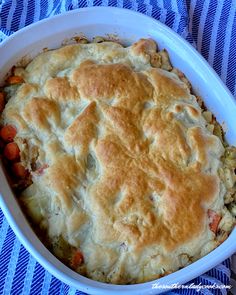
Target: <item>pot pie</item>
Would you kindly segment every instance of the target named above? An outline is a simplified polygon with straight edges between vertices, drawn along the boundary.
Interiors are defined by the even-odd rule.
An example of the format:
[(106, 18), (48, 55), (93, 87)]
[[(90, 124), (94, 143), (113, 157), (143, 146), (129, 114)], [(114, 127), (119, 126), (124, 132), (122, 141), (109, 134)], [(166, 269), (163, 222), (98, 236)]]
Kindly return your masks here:
[(235, 224), (236, 202), (236, 149), (227, 145), (223, 138), (222, 130), (212, 114), (205, 107), (201, 99), (193, 95), (190, 83), (181, 71), (172, 67), (166, 50), (158, 51), (156, 43), (150, 39), (142, 39), (128, 47), (98, 38), (95, 42), (86, 44), (86, 39), (78, 38), (77, 43), (41, 53), (24, 68), (14, 68), (0, 94), (2, 157), (18, 199), (38, 235), (49, 249), (63, 262), (81, 274), (95, 280), (115, 284), (130, 284), (150, 281), (175, 271), (206, 255), (226, 239)]

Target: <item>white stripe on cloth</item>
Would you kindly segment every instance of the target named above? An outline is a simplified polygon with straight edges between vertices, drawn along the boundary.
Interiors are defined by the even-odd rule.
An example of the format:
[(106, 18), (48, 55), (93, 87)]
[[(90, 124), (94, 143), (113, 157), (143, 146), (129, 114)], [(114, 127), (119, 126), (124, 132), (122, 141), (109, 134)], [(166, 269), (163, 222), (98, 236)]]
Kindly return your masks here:
[(27, 267), (27, 269), (24, 282), (24, 286), (22, 292), (22, 294), (26, 295), (30, 295), (32, 281), (34, 273), (36, 262), (34, 258), (30, 255), (29, 261)]
[(136, 11), (138, 10), (138, 5), (136, 1), (133, 1), (132, 4), (132, 9)]
[(210, 42), (210, 47), (208, 57), (208, 62), (212, 65), (213, 65), (215, 57), (216, 42), (218, 29), (219, 27), (219, 23), (222, 12), (224, 1), (221, 0), (217, 2), (217, 4), (216, 13), (214, 19), (212, 32)]
[(50, 16), (53, 10), (54, 5), (53, 4), (53, 0), (49, 0), (47, 1), (48, 5), (47, 14), (45, 15)]
[[(187, 27), (186, 26), (181, 34), (181, 35), (185, 40), (187, 36), (188, 36), (189, 32)], [(196, 46), (195, 43), (191, 44), (195, 47)]]
[(221, 264), (220, 264), (216, 266), (215, 269), (221, 272), (227, 276), (230, 277), (230, 271), (225, 265)]
[[(163, 24), (164, 23), (166, 22), (167, 10), (164, 8), (163, 8), (161, 12), (160, 20)], [(165, 7), (164, 6), (164, 0), (160, 0), (159, 2), (162, 2), (161, 7)]]
[(9, 225), (5, 217), (4, 217), (0, 230), (0, 238), (1, 236), (0, 243), (0, 253), (2, 252), (2, 248), (7, 235), (8, 229), (9, 229)]
[(76, 0), (72, 0), (72, 5), (73, 9), (79, 8), (78, 7), (78, 1)]
[(236, 12), (236, 5), (232, 0), (228, 19), (227, 24), (225, 37), (224, 41), (223, 58), (221, 69), (221, 79), (222, 79), (225, 84), (226, 82), (228, 70), (229, 55), (231, 38), (232, 30), (234, 19)]
[(123, 4), (123, 0), (118, 0), (117, 2), (117, 6), (122, 8), (124, 5)]
[(181, 16), (178, 12), (178, 6), (176, 0), (171, 0), (171, 6), (173, 11), (175, 11), (175, 18), (174, 23), (172, 27), (172, 28), (176, 33), (179, 27), (179, 23), (181, 18)]
[(156, 3), (157, 1), (156, 5), (161, 8), (164, 8), (164, 0), (157, 0)]
[[(93, 0), (87, 0), (87, 5), (88, 7), (92, 7), (93, 5)], [(104, 6), (108, 6), (105, 4), (104, 5), (104, 1), (102, 1), (102, 5)]]
[(150, 5), (150, 0), (144, 0), (144, 4), (149, 5)]
[(108, 0), (103, 0), (102, 2), (102, 6), (108, 6), (109, 2)]
[(176, 14), (175, 17), (174, 23), (172, 28), (176, 33), (178, 31), (180, 19), (181, 19), (181, 15), (180, 14)]
[(62, 0), (61, 3), (61, 11), (62, 13), (67, 11), (66, 6), (67, 8), (67, 5), (66, 0)]
[(13, 0), (8, 14), (6, 28), (9, 30), (11, 30), (12, 20), (13, 22), (13, 16), (16, 8), (17, 2), (16, 0)]
[(76, 288), (70, 287), (69, 292), (68, 290), (68, 295), (75, 295), (76, 293)]
[(201, 293), (198, 295), (212, 295), (212, 292), (205, 288), (203, 289), (201, 289), (200, 292), (197, 293)]
[(27, 16), (28, 0), (24, 1), (23, 2), (23, 10), (21, 15), (20, 20), (19, 28), (23, 28), (25, 25), (26, 18)]
[(10, 261), (8, 265), (8, 270), (5, 279), (4, 288), (3, 286), (4, 293), (2, 294), (11, 294), (11, 292), (12, 284), (18, 260), (21, 244), (18, 239), (15, 239), (13, 248), (11, 254)]
[(200, 21), (198, 29), (198, 33), (197, 46), (198, 51), (201, 52), (202, 46), (202, 42), (204, 30), (207, 17), (208, 13), (209, 5), (211, 0), (207, 0), (203, 2), (205, 3), (204, 4), (202, 10), (202, 15), (201, 13)]
[(152, 14), (152, 6), (151, 5), (147, 5), (146, 8), (146, 14), (149, 16), (153, 15)]
[(42, 288), (41, 295), (48, 295), (49, 293), (50, 286), (52, 278), (52, 275), (47, 271), (46, 270), (45, 274)]
[[(208, 283), (209, 281), (209, 285), (213, 285), (216, 284), (217, 286), (221, 286), (223, 283), (219, 280), (213, 277), (211, 277), (205, 274), (201, 275), (201, 278), (207, 281)], [(227, 295), (227, 293), (226, 289), (222, 289), (218, 288), (220, 289), (216, 289), (220, 291), (222, 295)], [(209, 293), (212, 294), (212, 293), (213, 292)], [(204, 292), (203, 294), (205, 295)]]
[(171, 0), (171, 5), (172, 11), (176, 12), (174, 13), (179, 13), (177, 1), (175, 0)]
[(35, 0), (34, 15), (34, 22), (38, 21), (40, 18), (40, 4), (36, 1)]
[[(7, 35), (0, 31), (0, 42), (6, 38), (7, 36)], [(0, 19), (1, 19), (1, 18), (0, 17)]]

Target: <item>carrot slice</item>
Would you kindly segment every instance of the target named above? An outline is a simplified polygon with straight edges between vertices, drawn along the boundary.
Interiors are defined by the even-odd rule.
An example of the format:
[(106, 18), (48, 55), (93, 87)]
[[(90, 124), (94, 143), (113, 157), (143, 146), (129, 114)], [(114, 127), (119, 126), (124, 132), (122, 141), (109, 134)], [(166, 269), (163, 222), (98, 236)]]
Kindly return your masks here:
[(17, 131), (15, 127), (11, 125), (5, 125), (0, 131), (0, 137), (6, 142), (12, 142), (16, 135)]
[(17, 178), (21, 178), (22, 179), (26, 178), (26, 177), (28, 173), (24, 166), (19, 162), (15, 162), (17, 163), (13, 163), (12, 168), (12, 170), (14, 174)]
[(78, 251), (76, 251), (72, 257), (71, 262), (71, 267), (76, 269), (76, 268), (84, 263), (84, 258), (82, 253), (79, 249)]
[(0, 138), (0, 152), (4, 149), (5, 145), (4, 141)]
[(20, 155), (20, 150), (18, 146), (15, 142), (10, 142), (12, 143), (9, 143), (5, 146), (4, 151), (4, 155), (8, 160), (13, 161), (18, 159)]
[(23, 81), (25, 80), (21, 77), (19, 76), (10, 76), (6, 79), (6, 83), (9, 85), (17, 84), (25, 82)]
[(2, 112), (5, 106), (5, 96), (3, 92), (0, 92), (0, 114)]
[(210, 218), (210, 222), (209, 224), (210, 230), (216, 234), (217, 232), (218, 226), (220, 222), (222, 217), (214, 211), (210, 209), (208, 211), (208, 217)]

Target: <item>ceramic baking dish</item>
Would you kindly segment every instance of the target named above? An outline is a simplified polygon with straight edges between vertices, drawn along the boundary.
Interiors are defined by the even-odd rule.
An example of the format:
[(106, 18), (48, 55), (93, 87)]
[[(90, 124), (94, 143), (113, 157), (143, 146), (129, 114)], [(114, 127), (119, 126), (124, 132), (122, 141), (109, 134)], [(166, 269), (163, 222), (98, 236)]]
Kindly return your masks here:
[[(164, 48), (168, 50), (172, 64), (185, 73), (192, 84), (195, 93), (202, 96), (206, 105), (216, 116), (218, 120), (226, 126), (226, 138), (230, 144), (236, 144), (236, 104), (232, 96), (216, 74), (202, 57), (184, 40), (166, 26), (153, 19), (146, 16), (129, 10), (104, 7), (94, 7), (75, 10), (38, 22), (19, 31), (0, 44), (0, 82), (3, 82), (5, 76), (11, 67), (21, 60), (30, 59), (46, 47), (50, 49), (60, 47), (62, 42), (82, 33), (87, 37), (102, 36), (110, 33), (114, 37), (118, 36), (122, 43), (128, 44), (137, 40), (142, 37), (151, 38), (157, 41), (160, 49)], [(219, 263), (236, 251), (236, 230), (234, 229), (228, 239), (211, 253), (192, 264), (174, 273), (154, 281), (135, 285), (114, 285), (97, 282), (84, 277), (76, 273), (64, 265), (47, 250), (34, 233), (27, 222), (9, 186), (3, 171), (0, 166), (0, 205), (10, 225), (21, 242), (25, 247), (36, 259), (39, 263), (55, 276), (64, 282), (75, 287), (80, 290), (90, 294), (143, 294), (158, 294), (169, 290), (160, 288), (152, 288), (155, 282), (159, 285), (183, 284), (205, 272)]]

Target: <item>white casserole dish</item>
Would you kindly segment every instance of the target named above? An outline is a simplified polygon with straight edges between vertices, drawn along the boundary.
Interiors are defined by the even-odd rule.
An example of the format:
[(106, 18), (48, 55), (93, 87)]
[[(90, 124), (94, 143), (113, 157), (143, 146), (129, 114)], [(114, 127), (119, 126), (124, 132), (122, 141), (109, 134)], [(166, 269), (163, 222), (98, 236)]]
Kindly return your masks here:
[[(0, 82), (3, 82), (5, 76), (9, 69), (25, 56), (29, 58), (34, 56), (46, 47), (50, 49), (60, 47), (64, 40), (83, 33), (87, 38), (99, 35), (112, 34), (118, 35), (120, 40), (126, 44), (133, 42), (142, 37), (151, 38), (157, 41), (160, 49), (164, 48), (168, 50), (172, 64), (185, 73), (192, 84), (195, 93), (201, 95), (206, 105), (216, 116), (220, 123), (225, 122), (227, 127), (226, 138), (230, 144), (236, 145), (236, 103), (227, 89), (215, 73), (201, 56), (185, 41), (167, 27), (151, 18), (129, 10), (101, 7), (95, 7), (76, 10), (34, 24), (23, 29), (10, 37), (0, 45)], [(90, 294), (158, 294), (169, 290), (152, 288), (152, 284), (165, 285), (170, 285), (174, 283), (185, 283), (210, 269), (231, 255), (236, 251), (236, 230), (234, 230), (226, 241), (211, 253), (181, 270), (152, 282), (135, 285), (110, 285), (91, 280), (79, 275), (64, 265), (47, 250), (33, 232), (18, 205), (17, 201), (13, 195), (5, 177), (2, 168), (0, 168), (0, 205), (10, 225), (21, 242), (26, 248), (37, 260), (44, 267), (55, 276), (64, 282), (75, 287), (80, 290)]]

